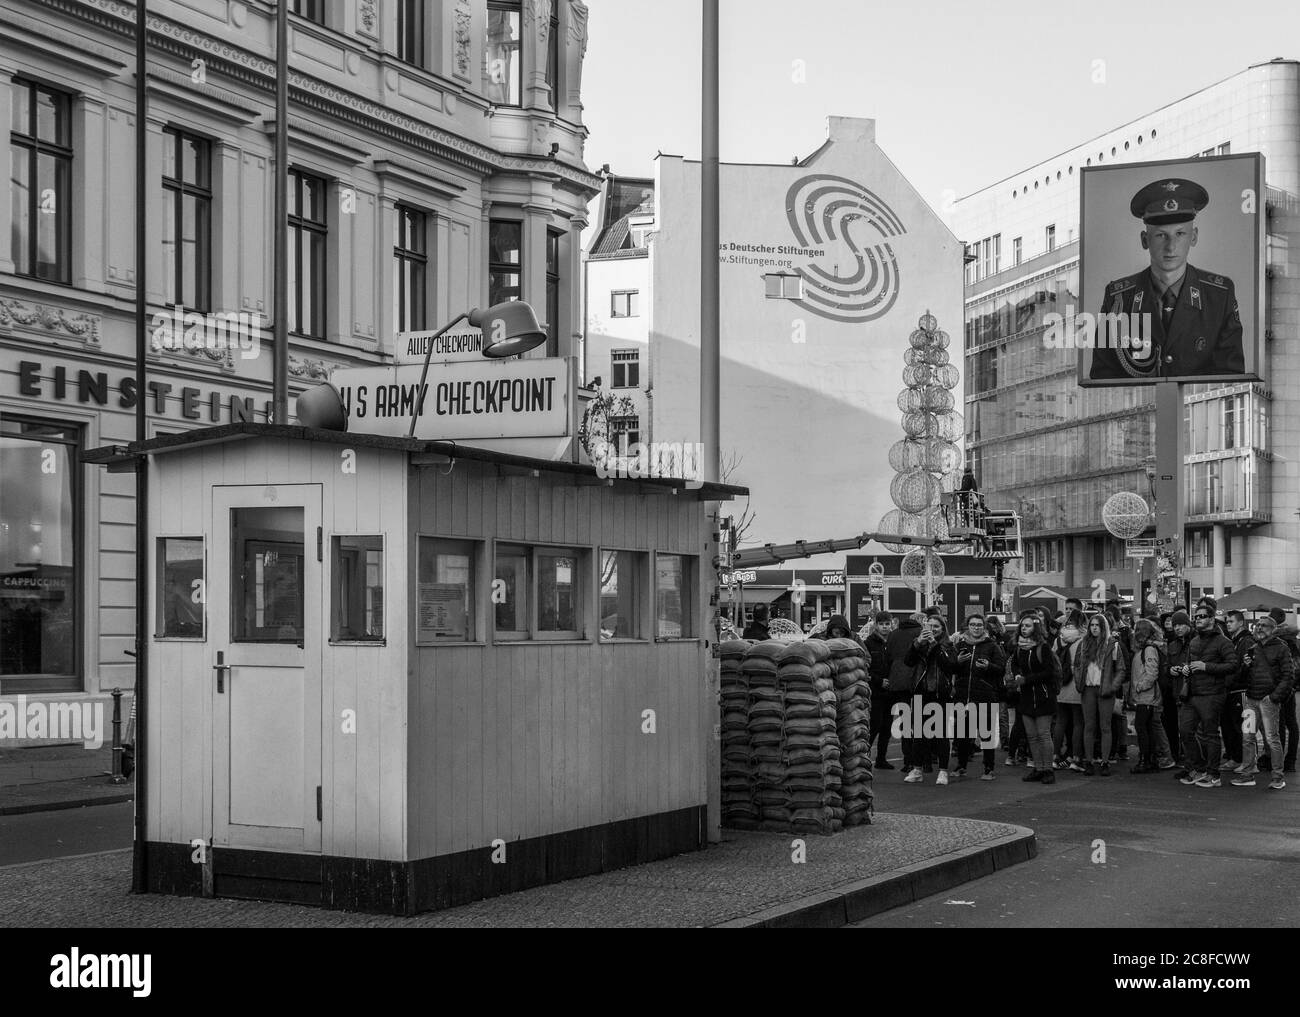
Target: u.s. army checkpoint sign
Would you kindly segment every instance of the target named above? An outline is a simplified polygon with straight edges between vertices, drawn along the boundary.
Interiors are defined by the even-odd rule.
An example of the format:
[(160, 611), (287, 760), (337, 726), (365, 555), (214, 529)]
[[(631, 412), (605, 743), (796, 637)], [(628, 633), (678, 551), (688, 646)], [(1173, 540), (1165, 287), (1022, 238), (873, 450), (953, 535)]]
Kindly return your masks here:
[(492, 361), (481, 359), (472, 362), (438, 364), (431, 368), (422, 394), (420, 388), (422, 365), (335, 370), (330, 379), (342, 397), (350, 432), (403, 438), (409, 433), (412, 416), (422, 406), (414, 437), (425, 440), (459, 440), (540, 437), (566, 437), (570, 435), (571, 363), (563, 358)]

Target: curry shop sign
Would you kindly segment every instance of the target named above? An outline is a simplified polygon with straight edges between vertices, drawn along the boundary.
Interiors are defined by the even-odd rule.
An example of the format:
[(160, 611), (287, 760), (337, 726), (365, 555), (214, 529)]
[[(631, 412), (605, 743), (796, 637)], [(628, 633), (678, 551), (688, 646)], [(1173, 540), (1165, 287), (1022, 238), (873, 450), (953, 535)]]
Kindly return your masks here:
[(421, 388), (422, 365), (336, 370), (330, 380), (339, 392), (349, 420), (349, 431), (388, 437), (407, 437), (413, 416), (418, 416), (415, 437), (428, 440), (461, 440), (529, 437), (566, 437), (572, 433), (573, 361), (564, 357), (497, 362), (483, 361), (434, 365)]

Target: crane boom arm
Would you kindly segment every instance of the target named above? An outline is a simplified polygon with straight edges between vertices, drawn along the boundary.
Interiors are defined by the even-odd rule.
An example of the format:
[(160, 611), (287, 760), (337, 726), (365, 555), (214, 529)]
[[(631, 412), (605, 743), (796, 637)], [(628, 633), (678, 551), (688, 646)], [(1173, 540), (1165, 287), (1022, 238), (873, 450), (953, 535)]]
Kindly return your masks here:
[(796, 558), (808, 558), (818, 555), (860, 549), (873, 540), (883, 543), (912, 545), (918, 547), (937, 547), (940, 543), (947, 545), (969, 543), (967, 539), (952, 537), (941, 540), (933, 538), (885, 533), (866, 532), (856, 537), (836, 540), (797, 541), (793, 543), (781, 545), (768, 544), (757, 548), (738, 549), (732, 554), (733, 569), (755, 568), (778, 564)]

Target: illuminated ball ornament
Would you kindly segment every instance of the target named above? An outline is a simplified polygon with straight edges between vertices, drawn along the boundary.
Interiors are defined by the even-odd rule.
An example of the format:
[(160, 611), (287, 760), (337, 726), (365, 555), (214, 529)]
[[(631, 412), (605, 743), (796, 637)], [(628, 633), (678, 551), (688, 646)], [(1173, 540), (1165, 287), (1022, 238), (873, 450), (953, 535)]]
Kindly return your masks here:
[(905, 555), (900, 566), (901, 577), (911, 590), (918, 592), (924, 592), (928, 583), (932, 586), (945, 576), (945, 568), (941, 557), (928, 548), (914, 548)]
[(918, 515), (937, 503), (940, 487), (938, 481), (927, 472), (919, 469), (897, 474), (891, 485), (891, 495), (896, 505), (905, 512)]
[(1103, 506), (1102, 521), (1109, 533), (1119, 539), (1131, 540), (1140, 537), (1150, 524), (1151, 513), (1147, 502), (1137, 494), (1130, 492), (1119, 492), (1109, 498)]

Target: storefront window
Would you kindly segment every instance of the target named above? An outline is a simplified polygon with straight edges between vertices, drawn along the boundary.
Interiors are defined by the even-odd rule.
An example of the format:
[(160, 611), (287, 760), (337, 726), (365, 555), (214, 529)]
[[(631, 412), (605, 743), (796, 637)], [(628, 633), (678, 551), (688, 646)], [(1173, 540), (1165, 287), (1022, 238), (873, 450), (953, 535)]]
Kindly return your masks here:
[[(78, 529), (78, 429), (0, 416), (0, 692), (73, 690), (79, 688), (77, 655), (79, 618), (77, 553)], [(24, 678), (22, 684), (5, 680)]]

